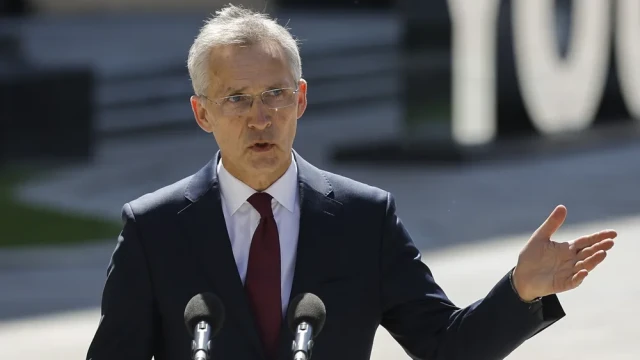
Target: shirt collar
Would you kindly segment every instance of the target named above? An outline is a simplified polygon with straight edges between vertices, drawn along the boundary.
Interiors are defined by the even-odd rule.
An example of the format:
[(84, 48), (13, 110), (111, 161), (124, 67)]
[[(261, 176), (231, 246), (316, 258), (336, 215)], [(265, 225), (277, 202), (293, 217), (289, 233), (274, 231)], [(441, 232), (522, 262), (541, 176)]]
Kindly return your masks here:
[[(253, 189), (229, 173), (224, 166), (221, 158), (217, 166), (217, 172), (221, 190), (221, 194), (225, 201), (224, 202), (228, 212), (232, 215), (245, 203), (250, 196), (257, 192)], [(297, 165), (295, 159), (292, 153), (292, 161), (288, 169), (280, 178), (264, 191), (268, 193), (280, 204), (288, 210), (293, 213), (297, 194)]]

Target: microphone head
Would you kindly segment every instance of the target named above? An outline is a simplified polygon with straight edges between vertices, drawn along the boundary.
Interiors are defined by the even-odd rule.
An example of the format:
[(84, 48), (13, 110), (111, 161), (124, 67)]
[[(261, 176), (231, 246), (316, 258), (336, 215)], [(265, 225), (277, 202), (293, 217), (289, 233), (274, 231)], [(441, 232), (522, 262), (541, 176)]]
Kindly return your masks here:
[(305, 322), (311, 325), (313, 329), (313, 337), (316, 337), (321, 331), (324, 325), (326, 318), (326, 309), (324, 304), (320, 298), (311, 293), (304, 293), (295, 297), (288, 306), (287, 317), (288, 325), (291, 331), (295, 334), (300, 323)]
[(193, 336), (194, 330), (197, 324), (202, 321), (207, 322), (211, 328), (211, 337), (215, 337), (221, 328), (225, 318), (225, 311), (224, 306), (218, 296), (211, 293), (200, 293), (202, 294), (195, 295), (188, 303), (185, 308), (184, 317), (185, 324), (190, 335)]

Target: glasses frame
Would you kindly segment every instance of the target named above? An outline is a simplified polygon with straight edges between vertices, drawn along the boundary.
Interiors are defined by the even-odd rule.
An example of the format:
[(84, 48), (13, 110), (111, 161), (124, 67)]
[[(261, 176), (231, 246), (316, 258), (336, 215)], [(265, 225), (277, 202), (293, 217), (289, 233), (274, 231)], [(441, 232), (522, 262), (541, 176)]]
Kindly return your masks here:
[(215, 99), (211, 99), (204, 95), (198, 95), (198, 97), (201, 97), (219, 106), (222, 106), (222, 103), (227, 99), (240, 96), (245, 97), (251, 97), (251, 103), (249, 107), (243, 112), (239, 112), (241, 114), (252, 109), (256, 97), (260, 97), (261, 103), (266, 106), (270, 109), (275, 110), (295, 105), (295, 102), (289, 105), (278, 107), (271, 107), (264, 103), (264, 94), (267, 93), (279, 90), (293, 90), (293, 95), (297, 95), (299, 91), (299, 87), (287, 87), (283, 88), (279, 88), (267, 90), (263, 91), (258, 94), (240, 94), (227, 96)]

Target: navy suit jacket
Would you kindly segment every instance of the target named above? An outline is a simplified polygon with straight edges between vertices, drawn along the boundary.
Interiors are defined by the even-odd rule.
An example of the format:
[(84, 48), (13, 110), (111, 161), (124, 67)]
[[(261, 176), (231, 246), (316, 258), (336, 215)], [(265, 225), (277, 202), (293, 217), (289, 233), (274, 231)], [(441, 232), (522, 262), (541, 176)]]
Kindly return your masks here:
[[(325, 328), (315, 341), (313, 360), (369, 360), (376, 331), (380, 325), (386, 328), (413, 359), (450, 360), (502, 359), (526, 340), (565, 315), (556, 296), (549, 296), (532, 305), (521, 301), (510, 284), (508, 272), (484, 298), (465, 308), (455, 307), (435, 280), (397, 215), (394, 199), (390, 193), (314, 167), (294, 152), (298, 167), (301, 212), (299, 240), (291, 298), (303, 292), (315, 293), (325, 302), (327, 313)], [(184, 309), (191, 297), (201, 292), (213, 292), (221, 298), (226, 308), (226, 322), (215, 340), (211, 359), (265, 360), (261, 344), (235, 263), (223, 214), (216, 168), (220, 154), (194, 175), (125, 204), (122, 211), (124, 226), (109, 265), (102, 301), (102, 316), (86, 359), (103, 360), (179, 360), (191, 359), (190, 338), (183, 321)], [(278, 360), (290, 359), (293, 336), (283, 323)]]

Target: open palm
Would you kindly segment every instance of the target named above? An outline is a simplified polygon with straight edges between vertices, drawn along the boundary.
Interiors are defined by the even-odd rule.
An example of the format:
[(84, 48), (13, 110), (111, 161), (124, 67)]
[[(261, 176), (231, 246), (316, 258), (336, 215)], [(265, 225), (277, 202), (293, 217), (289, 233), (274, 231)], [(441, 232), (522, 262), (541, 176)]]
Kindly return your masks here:
[(527, 300), (571, 290), (579, 286), (590, 272), (606, 258), (607, 253), (614, 245), (614, 239), (618, 234), (613, 230), (605, 230), (570, 241), (561, 243), (553, 241), (551, 237), (560, 227), (566, 218), (567, 209), (561, 205), (556, 207), (546, 220), (534, 233), (520, 253), (514, 273), (514, 284), (520, 297)]

